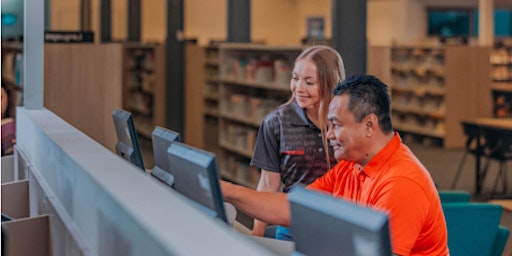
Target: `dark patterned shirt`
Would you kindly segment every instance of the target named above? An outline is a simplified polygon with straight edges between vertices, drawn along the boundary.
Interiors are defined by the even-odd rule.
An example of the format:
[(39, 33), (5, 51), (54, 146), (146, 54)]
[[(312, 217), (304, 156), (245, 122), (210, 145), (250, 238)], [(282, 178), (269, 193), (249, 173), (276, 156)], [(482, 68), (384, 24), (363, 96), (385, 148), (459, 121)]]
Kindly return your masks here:
[[(281, 180), (284, 185), (283, 191), (287, 192), (295, 185), (299, 183), (308, 184), (324, 174), (328, 169), (327, 163), (321, 136), (321, 130), (314, 125), (307, 117), (305, 111), (295, 102), (282, 106), (271, 112), (264, 118), (259, 130), (251, 165), (269, 171), (281, 173)], [(331, 166), (336, 164), (333, 154), (333, 149), (329, 146)]]

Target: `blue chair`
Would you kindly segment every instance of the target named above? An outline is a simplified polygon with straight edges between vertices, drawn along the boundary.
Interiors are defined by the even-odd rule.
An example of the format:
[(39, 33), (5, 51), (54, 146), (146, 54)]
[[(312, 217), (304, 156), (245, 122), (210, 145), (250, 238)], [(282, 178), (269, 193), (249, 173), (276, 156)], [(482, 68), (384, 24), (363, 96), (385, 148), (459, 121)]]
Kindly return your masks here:
[(510, 231), (509, 229), (505, 227), (500, 225), (498, 229), (497, 237), (496, 238), (493, 246), (493, 250), (491, 254), (491, 256), (502, 256), (502, 255), (504, 248), (506, 245), (508, 237), (509, 237)]
[(469, 192), (460, 190), (438, 190), (439, 195), (440, 197), (441, 203), (450, 203), (461, 202), (465, 202), (467, 203), (471, 201), (471, 195)]
[(500, 225), (500, 221), (502, 212), (502, 206), (497, 204), (464, 202), (457, 203), (443, 203), (442, 205), (447, 225), (448, 235), (448, 244), (451, 256), (469, 256), (473, 255), (477, 256), (488, 255), (501, 255), (509, 235), (509, 230)]

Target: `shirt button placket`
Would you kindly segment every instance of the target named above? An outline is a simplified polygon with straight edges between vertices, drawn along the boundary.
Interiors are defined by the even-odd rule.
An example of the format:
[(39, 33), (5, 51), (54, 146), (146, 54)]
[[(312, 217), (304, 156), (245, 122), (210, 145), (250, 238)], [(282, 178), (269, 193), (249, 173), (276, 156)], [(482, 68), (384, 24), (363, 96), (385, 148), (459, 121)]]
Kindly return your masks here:
[(361, 202), (361, 198), (364, 182), (366, 176), (360, 169), (358, 176), (358, 180), (357, 197), (357, 202)]

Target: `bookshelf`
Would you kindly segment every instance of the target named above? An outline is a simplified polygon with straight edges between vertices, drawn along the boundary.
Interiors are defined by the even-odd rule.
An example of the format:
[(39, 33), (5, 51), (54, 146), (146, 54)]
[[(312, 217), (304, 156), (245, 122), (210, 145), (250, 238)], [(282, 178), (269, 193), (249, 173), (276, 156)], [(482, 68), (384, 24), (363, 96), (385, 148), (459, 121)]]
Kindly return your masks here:
[[(489, 88), (491, 81), (488, 73), (489, 67), (489, 48), (473, 46), (439, 46), (405, 45), (404, 46), (382, 47), (369, 47), (369, 73), (377, 75), (390, 86), (391, 98), (392, 117), (394, 128), (406, 136), (410, 135), (420, 139), (426, 144), (439, 145), (446, 148), (454, 148), (463, 147), (465, 140), (460, 121), (466, 119), (478, 117), (489, 117), (491, 113), (491, 94)], [(390, 61), (379, 61), (383, 57), (389, 56)], [(372, 63), (383, 63), (380, 67), (370, 64)]]
[[(164, 125), (165, 119), (165, 46), (155, 44), (119, 43), (94, 44), (45, 44), (45, 83), (44, 106), (104, 146), (115, 152), (116, 137), (112, 119), (112, 111), (116, 108), (122, 108), (133, 113), (141, 147), (151, 150), (151, 140), (151, 133), (155, 125)], [(144, 158), (147, 169), (152, 167), (152, 155)]]
[(185, 47), (185, 68), (184, 107), (184, 130), (183, 139), (185, 143), (198, 148), (204, 148), (204, 142), (203, 135), (208, 131), (204, 129), (205, 122), (204, 117), (205, 106), (204, 105), (204, 79), (203, 68), (205, 60), (204, 48), (193, 42), (186, 42)]
[(491, 75), (492, 81), (491, 88), (493, 95), (493, 113), (494, 117), (512, 117), (512, 45), (512, 41), (504, 41), (504, 43), (495, 46), (491, 51), (489, 60), (491, 64)]
[(204, 119), (203, 134), (204, 148), (210, 152), (214, 152), (217, 156), (221, 156), (221, 149), (219, 143), (219, 98), (220, 76), (219, 72), (220, 68), (219, 44), (213, 42), (205, 47), (204, 50), (205, 59), (203, 68), (204, 70), (204, 86), (203, 90), (204, 100)]
[(63, 119), (93, 139), (114, 152), (117, 140), (112, 119), (112, 112), (117, 107), (122, 107), (123, 101), (122, 95), (123, 87), (123, 45), (118, 43), (104, 44), (65, 44), (45, 44), (44, 83), (44, 106)]
[[(219, 149), (218, 160), (222, 177), (233, 182), (252, 188), (256, 188), (259, 178), (259, 169), (249, 166), (253, 151), (255, 142), (260, 124), (265, 115), (289, 99), (291, 93), (289, 87), (293, 62), (298, 55), (302, 51), (302, 47), (270, 46), (251, 44), (223, 43), (219, 47), (219, 76), (211, 76), (207, 86), (216, 85), (219, 93), (212, 89), (218, 100), (218, 115), (213, 116), (217, 118), (219, 135), (218, 140)], [(216, 63), (215, 60), (208, 63)]]
[(166, 107), (165, 98), (166, 93), (165, 84), (165, 46), (157, 44), (125, 43), (123, 45), (123, 103), (122, 108), (128, 111), (132, 112), (135, 125), (140, 136), (144, 139), (151, 140), (151, 133), (156, 125), (165, 126), (165, 111)]

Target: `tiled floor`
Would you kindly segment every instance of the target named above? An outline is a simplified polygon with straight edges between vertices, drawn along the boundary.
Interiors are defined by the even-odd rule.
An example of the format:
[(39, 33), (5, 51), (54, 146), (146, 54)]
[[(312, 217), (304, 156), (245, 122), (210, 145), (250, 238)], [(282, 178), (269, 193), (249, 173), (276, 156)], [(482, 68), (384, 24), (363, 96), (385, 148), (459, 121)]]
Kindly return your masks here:
[[(452, 185), (458, 168), (464, 153), (464, 149), (445, 149), (438, 147), (431, 147), (416, 143), (408, 143), (408, 145), (418, 158), (430, 172), (433, 179), (437, 184), (439, 189), (452, 189)], [(469, 154), (462, 167), (460, 176), (456, 184), (455, 189), (468, 191), (474, 194), (475, 188), (475, 158)], [(488, 175), (484, 181), (482, 192), (484, 198), (489, 195), (492, 190), (495, 178), (497, 174), (498, 166), (497, 162), (491, 161), (490, 163)], [(508, 184), (512, 184), (511, 175), (509, 175)], [(509, 166), (508, 170), (512, 170)]]

